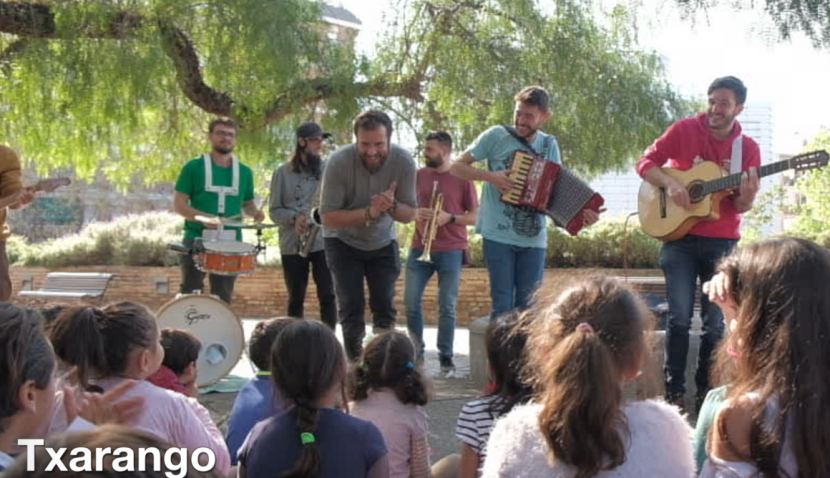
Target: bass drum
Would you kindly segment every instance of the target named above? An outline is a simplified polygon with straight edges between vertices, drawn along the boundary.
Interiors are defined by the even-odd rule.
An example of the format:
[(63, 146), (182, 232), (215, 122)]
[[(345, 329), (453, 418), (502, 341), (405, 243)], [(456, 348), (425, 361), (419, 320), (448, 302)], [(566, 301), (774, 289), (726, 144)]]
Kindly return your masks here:
[(197, 361), (198, 370), (197, 383), (201, 387), (213, 384), (228, 374), (240, 360), (244, 347), (244, 332), (241, 322), (227, 304), (219, 299), (209, 295), (190, 294), (179, 296), (162, 306), (156, 314), (160, 328), (170, 327), (189, 330), (200, 340), (202, 345)]

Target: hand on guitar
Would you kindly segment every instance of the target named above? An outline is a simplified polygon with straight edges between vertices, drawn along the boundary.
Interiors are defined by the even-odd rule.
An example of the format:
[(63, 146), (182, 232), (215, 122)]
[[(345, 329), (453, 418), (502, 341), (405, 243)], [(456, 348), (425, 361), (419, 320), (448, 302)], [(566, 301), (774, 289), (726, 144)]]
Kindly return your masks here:
[(675, 204), (687, 210), (691, 205), (689, 194), (685, 186), (679, 182), (671, 178), (667, 186), (667, 193)]
[(753, 167), (748, 170), (743, 172), (741, 176), (741, 182), (738, 190), (739, 196), (735, 199), (736, 205), (740, 211), (745, 211), (750, 209), (754, 201), (756, 195), (760, 187), (760, 177), (756, 168)]
[(511, 190), (516, 182), (509, 176), (514, 172), (508, 168), (504, 170), (496, 171), (491, 171), (487, 181), (499, 190), (499, 192), (503, 194)]

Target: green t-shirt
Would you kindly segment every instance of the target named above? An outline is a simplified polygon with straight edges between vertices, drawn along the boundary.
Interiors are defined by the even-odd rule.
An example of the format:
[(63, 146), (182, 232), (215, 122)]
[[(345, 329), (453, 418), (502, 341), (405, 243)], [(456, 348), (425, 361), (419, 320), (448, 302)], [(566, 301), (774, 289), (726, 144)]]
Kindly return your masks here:
[[(175, 186), (176, 191), (189, 196), (189, 202), (190, 206), (200, 211), (213, 215), (218, 214), (219, 193), (206, 190), (206, 184), (204, 160), (201, 156), (187, 162), (181, 172)], [(225, 194), (225, 211), (223, 216), (228, 217), (242, 214), (242, 204), (254, 199), (254, 193), (253, 174), (251, 168), (239, 162), (239, 186), (237, 195)], [(222, 167), (211, 161), (213, 186), (232, 187), (232, 166)], [(185, 239), (200, 237), (205, 226), (198, 222), (185, 220), (184, 235)], [(226, 228), (236, 230), (237, 240), (242, 240), (241, 230), (237, 228)]]

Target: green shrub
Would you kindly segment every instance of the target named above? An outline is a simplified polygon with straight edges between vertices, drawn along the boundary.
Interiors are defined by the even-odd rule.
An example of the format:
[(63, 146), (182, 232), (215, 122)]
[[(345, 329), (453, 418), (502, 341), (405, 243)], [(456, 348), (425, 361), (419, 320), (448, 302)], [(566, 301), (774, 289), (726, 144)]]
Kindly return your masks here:
[(165, 266), (178, 264), (178, 255), (166, 249), (167, 243), (181, 241), (183, 221), (180, 216), (167, 212), (153, 212), (141, 214), (124, 216), (107, 223), (92, 223), (82, 229), (79, 233), (36, 244), (27, 244), (23, 240), (14, 245), (14, 263), (25, 266), (60, 267), (98, 265), (150, 266)]

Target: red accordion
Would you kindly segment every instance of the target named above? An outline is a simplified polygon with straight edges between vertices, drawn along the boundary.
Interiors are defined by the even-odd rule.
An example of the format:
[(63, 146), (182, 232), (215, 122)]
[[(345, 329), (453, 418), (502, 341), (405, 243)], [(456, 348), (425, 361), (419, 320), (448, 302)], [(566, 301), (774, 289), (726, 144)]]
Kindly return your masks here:
[(516, 184), (512, 189), (501, 196), (502, 201), (515, 206), (529, 209), (548, 215), (558, 226), (562, 227), (572, 235), (576, 235), (584, 225), (584, 211), (590, 209), (597, 212), (604, 203), (603, 197), (594, 191), (581, 179), (565, 167), (537, 156), (527, 151), (517, 150), (511, 159), (508, 168), (513, 172), (510, 177)]

